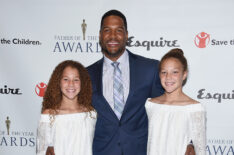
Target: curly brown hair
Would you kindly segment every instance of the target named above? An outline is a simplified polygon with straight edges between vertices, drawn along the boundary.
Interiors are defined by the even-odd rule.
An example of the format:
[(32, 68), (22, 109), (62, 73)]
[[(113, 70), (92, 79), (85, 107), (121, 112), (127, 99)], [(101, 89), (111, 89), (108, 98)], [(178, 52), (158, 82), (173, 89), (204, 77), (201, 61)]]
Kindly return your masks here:
[(79, 104), (89, 111), (95, 110), (94, 109), (91, 104), (92, 96), (92, 87), (90, 77), (87, 70), (86, 69), (82, 64), (76, 61), (70, 60), (66, 60), (57, 65), (52, 74), (49, 81), (44, 97), (43, 96), (42, 108), (41, 112), (45, 111), (46, 109), (50, 109), (50, 114), (56, 114), (58, 109), (60, 108), (62, 99), (62, 92), (60, 87), (60, 83), (64, 69), (68, 67), (76, 68), (78, 70), (81, 83), (81, 89), (78, 95), (77, 99)]

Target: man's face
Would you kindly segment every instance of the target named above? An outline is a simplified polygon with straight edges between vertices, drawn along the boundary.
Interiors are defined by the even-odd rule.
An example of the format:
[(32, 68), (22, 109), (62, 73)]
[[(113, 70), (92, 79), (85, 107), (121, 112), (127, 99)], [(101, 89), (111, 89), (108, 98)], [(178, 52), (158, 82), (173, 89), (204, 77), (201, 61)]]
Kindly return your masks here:
[(118, 59), (121, 56), (125, 49), (126, 43), (128, 37), (128, 33), (124, 26), (124, 22), (123, 22), (122, 18), (121, 18), (117, 16), (109, 16), (104, 19), (103, 24), (100, 31), (99, 38), (100, 44), (102, 48), (102, 52), (106, 55), (105, 56), (114, 61)]

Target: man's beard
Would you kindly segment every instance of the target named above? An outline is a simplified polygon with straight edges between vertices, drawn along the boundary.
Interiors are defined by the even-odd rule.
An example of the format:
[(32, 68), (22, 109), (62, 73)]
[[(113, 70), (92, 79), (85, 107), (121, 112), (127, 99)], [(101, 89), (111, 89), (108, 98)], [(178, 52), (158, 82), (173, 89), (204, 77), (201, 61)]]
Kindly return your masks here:
[(117, 52), (113, 53), (109, 52), (107, 49), (103, 48), (102, 47), (102, 52), (110, 57), (114, 58), (120, 56), (123, 52), (124, 48), (119, 49)]
[(124, 52), (125, 48), (125, 47), (124, 45), (121, 49), (120, 47), (119, 50), (113, 53), (109, 51), (108, 51), (106, 47), (102, 46), (102, 43), (100, 42), (101, 47), (103, 54), (105, 54), (109, 56), (110, 57), (114, 58), (119, 56)]

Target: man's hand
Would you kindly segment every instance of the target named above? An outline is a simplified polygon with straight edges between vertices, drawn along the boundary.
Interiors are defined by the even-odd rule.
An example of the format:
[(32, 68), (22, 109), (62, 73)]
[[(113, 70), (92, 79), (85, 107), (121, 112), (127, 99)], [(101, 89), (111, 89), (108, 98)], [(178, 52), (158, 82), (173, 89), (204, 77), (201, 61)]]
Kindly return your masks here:
[(55, 155), (54, 151), (54, 147), (48, 147), (46, 153), (46, 155)]
[(195, 155), (195, 153), (194, 146), (192, 144), (188, 144), (190, 145), (187, 145), (187, 149), (186, 150), (185, 155)]

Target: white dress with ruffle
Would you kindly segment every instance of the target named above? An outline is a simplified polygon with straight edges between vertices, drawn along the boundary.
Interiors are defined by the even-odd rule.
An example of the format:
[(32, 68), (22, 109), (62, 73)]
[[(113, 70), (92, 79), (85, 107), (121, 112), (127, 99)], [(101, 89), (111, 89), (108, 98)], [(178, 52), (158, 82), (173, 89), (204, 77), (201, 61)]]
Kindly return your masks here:
[(50, 115), (46, 114), (41, 115), (37, 132), (37, 152), (36, 150), (37, 155), (45, 155), (48, 146), (54, 146), (55, 155), (92, 155), (92, 145), (96, 120), (96, 112), (92, 111), (93, 112), (86, 112), (70, 114), (56, 115), (54, 119), (51, 119)]
[(171, 105), (160, 104), (151, 102), (148, 99), (145, 106), (148, 117), (149, 123), (148, 134), (147, 155), (184, 155), (186, 151), (187, 145), (192, 141), (195, 149), (196, 155), (205, 155), (206, 137), (206, 114), (204, 106), (201, 104), (191, 104), (183, 106)]

